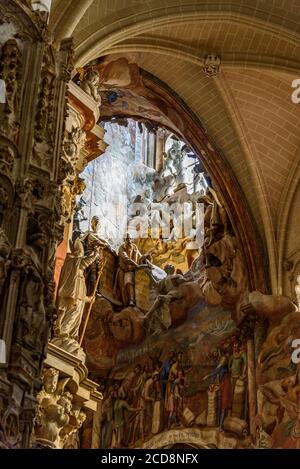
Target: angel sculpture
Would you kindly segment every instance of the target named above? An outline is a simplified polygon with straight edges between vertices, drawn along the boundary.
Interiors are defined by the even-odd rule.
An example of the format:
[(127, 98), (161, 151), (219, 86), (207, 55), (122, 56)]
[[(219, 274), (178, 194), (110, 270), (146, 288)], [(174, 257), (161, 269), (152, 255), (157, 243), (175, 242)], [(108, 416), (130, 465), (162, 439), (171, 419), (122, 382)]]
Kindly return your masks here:
[(101, 104), (101, 97), (99, 89), (100, 83), (99, 73), (95, 70), (91, 69), (89, 69), (85, 71), (83, 79), (80, 85), (80, 87), (98, 103)]
[(178, 289), (179, 285), (185, 282), (186, 280), (181, 274), (174, 274), (174, 266), (170, 264), (165, 267), (165, 269), (167, 276), (158, 282), (157, 281), (158, 295), (152, 306), (145, 316), (145, 322), (148, 332), (154, 336), (167, 331), (171, 325), (172, 321), (169, 306), (172, 301), (183, 299), (182, 293)]

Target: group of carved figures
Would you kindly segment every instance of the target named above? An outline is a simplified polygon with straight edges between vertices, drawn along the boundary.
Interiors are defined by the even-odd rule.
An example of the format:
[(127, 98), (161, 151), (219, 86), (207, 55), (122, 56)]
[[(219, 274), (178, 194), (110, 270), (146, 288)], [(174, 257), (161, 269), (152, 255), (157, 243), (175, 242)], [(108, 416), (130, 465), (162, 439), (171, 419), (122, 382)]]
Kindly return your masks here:
[[(67, 256), (61, 272), (57, 295), (58, 317), (54, 329), (54, 337), (52, 342), (72, 353), (81, 353), (81, 349), (78, 346), (80, 325), (81, 325), (85, 304), (89, 302), (95, 302), (99, 280), (99, 272), (105, 260), (103, 254), (104, 249), (111, 249), (105, 241), (98, 236), (97, 232), (99, 220), (95, 215), (92, 220), (92, 230), (85, 233), (81, 239), (77, 238), (74, 243), (71, 243), (71, 252)], [(116, 285), (120, 292), (122, 301), (124, 306), (135, 306), (135, 270), (139, 268), (147, 268), (148, 264), (143, 264), (143, 257), (128, 235), (124, 243), (119, 250), (119, 266), (117, 274)], [(88, 297), (88, 292), (93, 293)]]
[[(163, 154), (164, 158), (164, 164), (162, 170), (154, 172), (152, 187), (154, 194), (155, 201), (159, 202), (160, 201), (171, 194), (192, 184), (192, 189), (194, 193), (204, 193), (207, 187), (211, 186), (211, 181), (201, 162), (196, 163), (196, 159), (195, 155), (189, 153), (190, 151), (186, 145), (182, 145), (178, 140), (173, 139), (173, 143), (167, 152)], [(187, 180), (187, 169), (189, 166), (193, 166), (192, 175), (192, 183)], [(195, 159), (194, 163), (187, 164), (186, 155)]]
[(204, 240), (200, 255), (193, 263), (190, 270), (185, 274), (179, 271), (175, 272), (174, 265), (167, 265), (159, 281), (153, 274), (155, 267), (151, 262), (151, 255), (141, 253), (128, 233), (117, 254), (111, 249), (107, 242), (98, 235), (99, 218), (95, 216), (92, 220), (92, 229), (71, 243), (71, 251), (67, 256), (60, 277), (57, 296), (58, 318), (55, 325), (53, 343), (72, 353), (81, 353), (78, 346), (80, 325), (82, 321), (85, 304), (89, 302), (93, 303), (100, 292), (99, 285), (99, 273), (105, 261), (105, 256), (108, 250), (117, 260), (114, 275), (114, 293), (122, 308), (136, 307), (136, 284), (137, 272), (142, 269), (150, 276), (152, 286), (156, 292), (156, 298), (147, 311), (143, 311), (145, 328), (149, 334), (159, 334), (168, 330), (172, 325), (172, 319), (170, 307), (174, 302), (180, 306), (180, 301), (189, 303), (183, 290), (185, 284), (191, 287), (193, 291), (193, 301), (203, 297), (209, 304), (220, 304), (224, 296), (228, 293), (228, 302), (235, 298), (242, 273), (236, 263), (238, 259), (235, 239), (230, 230), (230, 226), (226, 213), (213, 189), (204, 196), (200, 197), (205, 206), (204, 219)]

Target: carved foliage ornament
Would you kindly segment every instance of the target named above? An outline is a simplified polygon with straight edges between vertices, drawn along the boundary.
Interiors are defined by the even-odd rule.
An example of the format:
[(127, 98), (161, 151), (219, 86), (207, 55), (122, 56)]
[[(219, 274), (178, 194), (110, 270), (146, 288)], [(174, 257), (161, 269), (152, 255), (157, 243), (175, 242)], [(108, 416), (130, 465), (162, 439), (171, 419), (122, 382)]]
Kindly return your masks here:
[(71, 171), (71, 175), (75, 173), (80, 151), (85, 141), (85, 132), (80, 129), (80, 128), (73, 126), (70, 132), (65, 130), (65, 137), (63, 145), (65, 158), (70, 164)]
[(60, 59), (61, 63), (60, 68), (61, 69), (60, 76), (62, 80), (66, 82), (66, 83), (70, 81), (72, 72), (74, 68), (74, 63), (73, 59), (74, 55), (74, 47), (72, 38), (67, 38), (62, 41), (60, 47)]
[(19, 425), (19, 419), (18, 412), (10, 405), (4, 412), (1, 420), (0, 421), (0, 449), (5, 448), (14, 448), (17, 444), (20, 436)]
[(31, 10), (31, 0), (17, 0), (13, 1), (6, 1), (1, 3), (0, 22), (13, 23), (18, 31), (18, 37), (31, 42), (42, 40), (47, 36), (47, 29), (45, 26), (44, 16), (40, 14), (40, 12)]
[(14, 166), (14, 163), (16, 155), (16, 151), (13, 146), (11, 146), (8, 144), (3, 144), (3, 146), (0, 142), (0, 173), (4, 174), (10, 177), (12, 174)]

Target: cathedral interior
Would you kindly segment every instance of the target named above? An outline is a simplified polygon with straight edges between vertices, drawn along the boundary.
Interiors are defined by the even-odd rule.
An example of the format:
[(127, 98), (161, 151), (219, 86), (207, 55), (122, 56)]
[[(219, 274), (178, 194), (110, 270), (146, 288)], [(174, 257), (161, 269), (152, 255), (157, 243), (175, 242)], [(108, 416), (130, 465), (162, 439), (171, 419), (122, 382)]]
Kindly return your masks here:
[(300, 184), (300, 58), (300, 8), (298, 0), (234, 0), (228, 1), (153, 0), (0, 0), (0, 449), (214, 448), (221, 449), (300, 448)]

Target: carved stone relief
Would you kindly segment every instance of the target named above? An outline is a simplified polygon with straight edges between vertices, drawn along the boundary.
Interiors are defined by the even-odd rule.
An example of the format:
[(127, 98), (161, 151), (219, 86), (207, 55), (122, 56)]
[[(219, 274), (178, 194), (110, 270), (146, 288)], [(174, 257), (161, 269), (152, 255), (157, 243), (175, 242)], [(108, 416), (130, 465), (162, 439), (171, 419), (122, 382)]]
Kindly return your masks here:
[(21, 73), (20, 75), (21, 61), (21, 52), (17, 40), (13, 38), (6, 41), (2, 46), (1, 53), (0, 78), (5, 81), (6, 89), (6, 101), (4, 105), (4, 111), (1, 115), (0, 120), (0, 132), (13, 141), (16, 142), (20, 124), (19, 120), (20, 116), (19, 114), (20, 110), (20, 90), (21, 86), (20, 81)]
[[(5, 81), (6, 94), (0, 118), (0, 283), (1, 305), (0, 336), (5, 342), (7, 353), (7, 367), (0, 371), (0, 440), (3, 447), (29, 447), (34, 418), (37, 392), (43, 361), (45, 359), (50, 327), (55, 313), (53, 275), (56, 245), (62, 236), (62, 199), (58, 182), (58, 164), (63, 142), (67, 107), (65, 96), (73, 65), (72, 60), (73, 48), (71, 39), (64, 40), (61, 44), (54, 44), (47, 28), (44, 15), (31, 9), (31, 3), (13, 1), (1, 3), (0, 22), (5, 34), (4, 42), (0, 45), (0, 78)], [(22, 116), (27, 119), (19, 127)], [(61, 405), (67, 407), (62, 398)], [(9, 369), (9, 380), (6, 374)]]
[(39, 166), (49, 170), (52, 169), (52, 164), (51, 157), (54, 147), (54, 137), (53, 132), (54, 120), (53, 109), (54, 103), (55, 81), (56, 74), (55, 67), (55, 62), (54, 49), (50, 44), (45, 47), (42, 66), (39, 92), (38, 96), (37, 109), (35, 120), (35, 145), (33, 151), (33, 159)]

